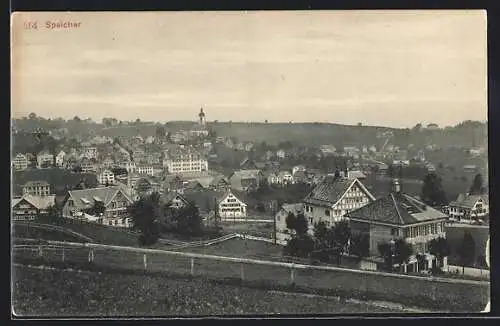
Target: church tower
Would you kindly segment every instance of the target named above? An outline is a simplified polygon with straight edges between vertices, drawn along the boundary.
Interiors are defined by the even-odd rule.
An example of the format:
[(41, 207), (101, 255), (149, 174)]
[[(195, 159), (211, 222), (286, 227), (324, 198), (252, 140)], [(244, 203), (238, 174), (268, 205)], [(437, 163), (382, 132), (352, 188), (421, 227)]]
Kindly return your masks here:
[(199, 124), (201, 125), (205, 125), (206, 123), (205, 116), (205, 114), (202, 107), (200, 110), (200, 113), (198, 114), (199, 118)]

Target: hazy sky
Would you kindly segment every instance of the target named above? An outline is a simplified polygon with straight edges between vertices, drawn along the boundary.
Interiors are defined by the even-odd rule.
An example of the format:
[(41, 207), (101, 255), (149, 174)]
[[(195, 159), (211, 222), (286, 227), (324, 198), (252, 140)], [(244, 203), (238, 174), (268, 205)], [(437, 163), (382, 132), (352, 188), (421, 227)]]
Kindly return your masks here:
[[(246, 12), (56, 13), (25, 13), (13, 19), (12, 109), (14, 116), (22, 116), (34, 112), (42, 116), (71, 118), (76, 116), (98, 120), (107, 115), (122, 120), (142, 119), (151, 121), (196, 120), (200, 106), (204, 107), (208, 120), (233, 121), (282, 121), (309, 122), (313, 121), (405, 127), (421, 122), (451, 125), (467, 119), (487, 120), (487, 60), (486, 13), (482, 11), (291, 11), (287, 12)], [(48, 30), (42, 26), (49, 20), (81, 22), (80, 28), (69, 30)], [(23, 21), (37, 20), (39, 30), (23, 30)]]

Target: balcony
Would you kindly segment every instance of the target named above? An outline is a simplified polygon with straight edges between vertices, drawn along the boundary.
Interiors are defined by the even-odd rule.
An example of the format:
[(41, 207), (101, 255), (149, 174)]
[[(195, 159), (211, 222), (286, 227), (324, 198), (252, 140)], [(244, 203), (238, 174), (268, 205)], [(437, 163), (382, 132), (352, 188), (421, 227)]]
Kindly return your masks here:
[(434, 239), (441, 237), (445, 238), (446, 237), (446, 233), (444, 232), (440, 232), (436, 233), (423, 236), (418, 236), (410, 238), (405, 238), (406, 242), (410, 244), (425, 243), (429, 242)]

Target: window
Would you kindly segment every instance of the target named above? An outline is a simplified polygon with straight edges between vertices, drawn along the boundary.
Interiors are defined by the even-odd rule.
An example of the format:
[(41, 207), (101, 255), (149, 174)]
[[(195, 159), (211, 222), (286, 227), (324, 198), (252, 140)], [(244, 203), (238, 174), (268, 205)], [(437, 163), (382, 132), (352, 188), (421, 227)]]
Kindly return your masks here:
[(391, 228), (391, 235), (394, 236), (398, 234), (398, 232), (396, 228)]
[(68, 205), (69, 207), (73, 207), (74, 205), (74, 204), (73, 200), (68, 200)]
[(329, 210), (325, 210), (325, 215), (328, 216), (330, 215), (330, 211)]

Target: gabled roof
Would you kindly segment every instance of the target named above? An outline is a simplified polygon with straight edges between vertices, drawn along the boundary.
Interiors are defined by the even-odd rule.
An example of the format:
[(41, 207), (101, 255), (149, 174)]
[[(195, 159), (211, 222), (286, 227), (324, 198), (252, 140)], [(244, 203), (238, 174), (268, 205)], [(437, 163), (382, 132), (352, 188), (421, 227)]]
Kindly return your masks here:
[(19, 204), (23, 201), (25, 201), (34, 206), (35, 208), (40, 209), (46, 209), (55, 204), (55, 195), (45, 196), (40, 196), (26, 195), (21, 198), (14, 198), (12, 201), (12, 207), (13, 207)]
[(100, 199), (104, 204), (106, 206), (114, 199), (120, 191), (126, 199), (130, 202), (132, 201), (120, 186), (111, 186), (113, 187), (108, 187), (92, 188), (77, 190), (68, 191), (68, 198), (73, 199), (74, 203), (74, 207), (78, 209), (88, 208), (93, 206), (96, 198)]
[(24, 184), (23, 187), (41, 186), (50, 186), (50, 185), (47, 181), (43, 180), (38, 180), (40, 181), (29, 181)]
[(301, 203), (296, 203), (292, 204), (283, 204), (281, 210), (287, 213), (291, 213), (297, 216), (298, 214), (303, 213), (304, 209), (303, 208), (303, 204)]
[(369, 222), (374, 222), (385, 223), (395, 225), (409, 225), (429, 221), (446, 219), (447, 215), (406, 194), (396, 194), (392, 193), (387, 196), (380, 198), (346, 215), (351, 219)]
[(339, 177), (338, 178), (332, 177), (328, 177), (322, 182), (318, 185), (305, 197), (304, 202), (317, 205), (324, 205), (331, 206), (337, 203), (344, 194), (351, 186), (355, 181), (357, 179), (351, 179)]
[(486, 195), (476, 195), (464, 194), (460, 194), (455, 201), (453, 201), (448, 205), (452, 206), (472, 209), (476, 203), (480, 200), (481, 200), (487, 204), (489, 204), (489, 197)]
[(231, 190), (229, 189), (222, 193), (217, 197), (217, 201), (218, 203), (224, 200), (230, 195), (232, 195), (244, 205), (247, 206), (247, 205), (244, 200), (243, 201), (241, 197), (236, 194)]
[(186, 205), (190, 203), (189, 202), (187, 198), (186, 198), (182, 195), (176, 192), (165, 192), (167, 193), (163, 193), (160, 197), (160, 202), (167, 205), (171, 204), (174, 199), (177, 198), (185, 203)]
[(256, 179), (258, 178), (261, 171), (257, 169), (250, 169), (246, 170), (241, 170), (235, 171), (231, 177), (230, 178), (250, 179)]

